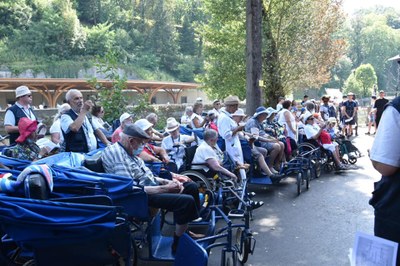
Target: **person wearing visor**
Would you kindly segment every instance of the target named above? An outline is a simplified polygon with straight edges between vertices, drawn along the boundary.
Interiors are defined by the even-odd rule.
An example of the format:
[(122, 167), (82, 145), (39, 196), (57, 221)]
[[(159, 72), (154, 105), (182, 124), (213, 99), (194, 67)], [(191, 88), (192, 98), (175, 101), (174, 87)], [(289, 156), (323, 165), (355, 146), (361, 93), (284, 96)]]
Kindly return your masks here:
[[(144, 186), (144, 189), (148, 196), (148, 203), (150, 207), (165, 209), (174, 213), (174, 217), (176, 223), (175, 227), (174, 240), (171, 248), (175, 253), (179, 239), (188, 229), (188, 223), (198, 218), (200, 207), (199, 193), (196, 182), (180, 182), (176, 180), (172, 180), (164, 179), (154, 176), (150, 169), (147, 167), (142, 159), (138, 157), (143, 149), (144, 145), (151, 137), (137, 125), (128, 123), (125, 127), (121, 135), (121, 140), (106, 148), (102, 154), (102, 162), (106, 173), (111, 173), (117, 175), (130, 177), (138, 182), (138, 184)], [(200, 238), (204, 236), (188, 231), (189, 235), (195, 238)]]
[(32, 94), (27, 86), (18, 86), (15, 91), (16, 97), (16, 101), (14, 105), (7, 109), (5, 114), (4, 121), (5, 130), (9, 136), (10, 145), (14, 145), (16, 142), (16, 140), (20, 135), (18, 127), (19, 121), (23, 116), (31, 120), (37, 121), (37, 118), (31, 106), (32, 102)]

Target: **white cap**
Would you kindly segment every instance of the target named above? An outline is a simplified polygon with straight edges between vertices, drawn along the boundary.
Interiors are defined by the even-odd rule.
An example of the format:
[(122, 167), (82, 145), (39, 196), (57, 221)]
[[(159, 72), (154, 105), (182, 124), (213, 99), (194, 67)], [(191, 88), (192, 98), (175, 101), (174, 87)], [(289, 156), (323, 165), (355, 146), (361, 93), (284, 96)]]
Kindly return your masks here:
[(203, 101), (201, 97), (198, 97), (196, 100), (196, 102), (202, 102)]
[(134, 124), (139, 127), (144, 131), (145, 131), (154, 125), (151, 123), (146, 119), (140, 119), (138, 120), (137, 120)]
[(16, 99), (17, 98), (27, 95), (32, 93), (31, 92), (28, 87), (23, 85), (24, 86), (21, 86), (17, 87), (15, 91), (16, 95)]
[(124, 120), (129, 119), (127, 118), (131, 117), (131, 115), (127, 113), (123, 113), (120, 117), (119, 119), (121, 124), (122, 124)]
[(238, 116), (245, 117), (246, 115), (243, 110), (244, 109), (239, 108), (235, 111), (236, 112), (231, 115), (234, 116)]

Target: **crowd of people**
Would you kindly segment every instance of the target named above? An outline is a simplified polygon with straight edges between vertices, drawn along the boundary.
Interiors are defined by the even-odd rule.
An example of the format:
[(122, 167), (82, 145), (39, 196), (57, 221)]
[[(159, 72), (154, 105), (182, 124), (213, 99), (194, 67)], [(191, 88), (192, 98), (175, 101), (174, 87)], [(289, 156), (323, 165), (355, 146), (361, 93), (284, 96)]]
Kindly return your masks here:
[[(251, 156), (261, 174), (268, 176), (273, 180), (282, 179), (281, 167), (292, 158), (299, 142), (313, 141), (332, 153), (337, 169), (347, 169), (341, 162), (338, 146), (334, 139), (336, 135), (342, 133), (350, 137), (356, 124), (358, 105), (352, 93), (345, 95), (338, 109), (328, 95), (324, 95), (319, 103), (305, 96), (301, 103), (280, 97), (275, 107), (258, 107), (254, 114), (248, 115), (239, 107), (240, 101), (237, 96), (228, 96), (223, 101), (214, 99), (212, 110), (205, 111), (201, 100), (196, 101), (193, 106), (187, 106), (179, 122), (173, 117), (168, 118), (163, 132), (156, 131), (155, 127), (158, 122), (158, 116), (154, 112), (145, 117), (135, 119), (130, 113), (122, 113), (119, 118), (120, 126), (114, 130), (103, 118), (105, 111), (103, 107), (95, 104), (90, 100), (84, 101), (80, 90), (70, 89), (66, 94), (65, 103), (58, 108), (58, 112), (50, 129), (51, 138), (47, 141), (37, 141), (38, 120), (35, 111), (31, 108), (32, 94), (27, 86), (21, 86), (16, 89), (16, 103), (6, 111), (4, 123), (6, 131), (10, 136), (10, 156), (21, 159), (34, 161), (42, 158), (54, 152), (54, 146), (59, 151), (87, 153), (103, 146), (102, 161), (106, 172), (131, 177), (144, 187), (149, 196), (149, 205), (156, 208), (162, 208), (174, 212), (176, 222), (175, 239), (171, 249), (175, 250), (180, 236), (187, 230), (189, 222), (201, 218), (201, 210), (197, 185), (181, 173), (185, 163), (185, 147), (197, 146), (192, 163), (201, 166), (203, 170), (209, 170), (219, 173), (234, 184), (246, 178), (249, 162), (245, 160), (242, 148), (244, 142), (251, 148)], [(376, 100), (370, 114), (370, 121), (378, 125), (385, 105), (384, 92), (380, 92), (380, 99)], [(155, 176), (145, 163), (163, 162), (170, 176), (170, 180)], [(196, 134), (186, 135), (181, 133), (181, 127), (203, 131), (203, 139), (198, 138)], [(235, 168), (226, 166), (227, 157)], [(254, 203), (253, 208), (261, 207), (262, 203)], [(194, 238), (200, 236), (190, 232)]]

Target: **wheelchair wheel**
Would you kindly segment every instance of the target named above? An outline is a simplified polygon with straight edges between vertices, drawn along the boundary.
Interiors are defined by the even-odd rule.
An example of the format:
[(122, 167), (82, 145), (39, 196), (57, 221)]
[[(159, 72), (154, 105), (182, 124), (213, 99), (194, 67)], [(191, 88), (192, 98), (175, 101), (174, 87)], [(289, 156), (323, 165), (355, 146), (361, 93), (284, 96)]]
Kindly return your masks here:
[(203, 191), (209, 190), (214, 191), (214, 187), (207, 178), (202, 174), (196, 171), (190, 170), (180, 173), (183, 175), (185, 175), (189, 177), (193, 182), (197, 183), (198, 187), (200, 192), (205, 192)]
[(321, 164), (318, 162), (314, 162), (313, 165), (313, 172), (314, 178), (319, 178), (321, 174)]
[(328, 163), (324, 165), (324, 168), (325, 172), (329, 173), (333, 171), (334, 170), (332, 165)]
[(308, 190), (310, 187), (311, 171), (310, 169), (309, 169), (307, 170), (306, 179), (306, 189)]
[(23, 266), (36, 266), (36, 263), (34, 259), (32, 259), (28, 261), (23, 264)]
[(348, 162), (351, 164), (355, 164), (357, 162), (357, 158), (351, 157), (349, 157)]
[(342, 163), (344, 164), (348, 164), (350, 162), (348, 160), (344, 159), (342, 159)]
[(248, 258), (251, 248), (251, 241), (249, 237), (242, 228), (238, 228), (236, 232), (236, 245), (238, 249), (238, 254), (237, 252), (238, 260), (243, 264), (247, 262)]
[(300, 171), (297, 175), (297, 194), (300, 195), (301, 193), (301, 189), (302, 183), (303, 179), (302, 181), (303, 176), (302, 178), (302, 174)]

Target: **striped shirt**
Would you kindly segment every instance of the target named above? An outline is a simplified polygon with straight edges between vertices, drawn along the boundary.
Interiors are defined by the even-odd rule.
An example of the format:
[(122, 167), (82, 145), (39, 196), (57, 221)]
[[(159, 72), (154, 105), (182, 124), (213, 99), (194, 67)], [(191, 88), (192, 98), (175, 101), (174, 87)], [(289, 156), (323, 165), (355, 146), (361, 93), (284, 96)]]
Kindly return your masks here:
[(122, 176), (126, 176), (130, 177), (135, 180), (139, 180), (139, 184), (143, 186), (155, 186), (159, 185), (153, 174), (149, 168), (145, 164), (143, 160), (136, 156), (132, 156), (128, 154), (124, 147), (118, 142), (112, 145), (107, 147), (102, 154), (102, 161), (105, 172)]

